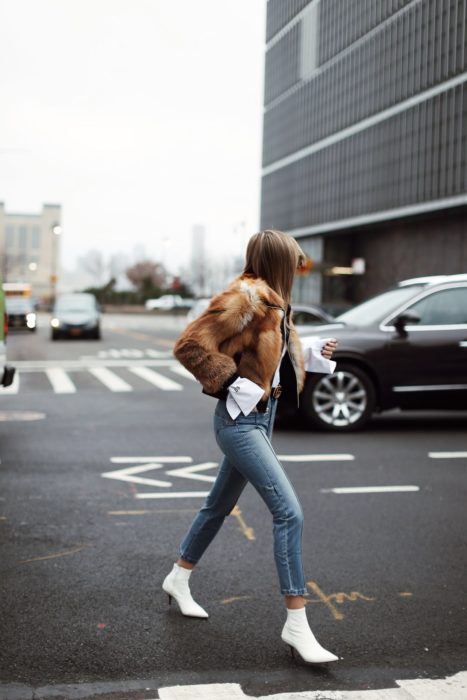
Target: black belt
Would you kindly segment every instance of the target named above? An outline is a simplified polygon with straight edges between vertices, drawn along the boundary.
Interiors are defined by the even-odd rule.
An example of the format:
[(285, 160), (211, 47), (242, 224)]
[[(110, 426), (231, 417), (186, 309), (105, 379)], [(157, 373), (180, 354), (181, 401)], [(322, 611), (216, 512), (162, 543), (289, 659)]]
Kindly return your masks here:
[[(256, 407), (257, 411), (262, 412), (262, 413), (266, 412), (268, 405), (268, 399), (264, 400), (261, 400), (257, 403)], [(271, 394), (272, 398), (278, 399), (282, 392), (282, 388), (281, 385), (278, 385), (272, 389)]]

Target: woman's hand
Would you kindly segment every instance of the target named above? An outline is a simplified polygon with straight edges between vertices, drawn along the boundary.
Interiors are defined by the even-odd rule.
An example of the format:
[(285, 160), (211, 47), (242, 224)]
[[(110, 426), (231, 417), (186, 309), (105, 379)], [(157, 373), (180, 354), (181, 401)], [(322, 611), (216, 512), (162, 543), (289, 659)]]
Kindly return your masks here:
[(337, 347), (337, 340), (333, 339), (329, 341), (322, 347), (321, 354), (327, 359), (331, 359), (333, 353)]

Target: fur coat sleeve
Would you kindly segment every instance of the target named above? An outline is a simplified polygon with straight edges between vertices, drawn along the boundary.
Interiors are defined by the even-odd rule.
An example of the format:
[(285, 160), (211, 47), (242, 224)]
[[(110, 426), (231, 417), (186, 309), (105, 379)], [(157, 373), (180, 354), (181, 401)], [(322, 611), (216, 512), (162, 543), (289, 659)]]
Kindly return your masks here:
[[(178, 338), (174, 347), (174, 355), (195, 377), (202, 385), (206, 393), (215, 395), (222, 391), (239, 376), (246, 377), (264, 389), (263, 400), (269, 396), (273, 375), (280, 360), (283, 339), (281, 328), (286, 311), (283, 301), (263, 280), (242, 274), (223, 292), (215, 296), (201, 316), (191, 322)], [(299, 338), (291, 323), (288, 348), (296, 373), (298, 391), (303, 387), (304, 379), (303, 355)]]

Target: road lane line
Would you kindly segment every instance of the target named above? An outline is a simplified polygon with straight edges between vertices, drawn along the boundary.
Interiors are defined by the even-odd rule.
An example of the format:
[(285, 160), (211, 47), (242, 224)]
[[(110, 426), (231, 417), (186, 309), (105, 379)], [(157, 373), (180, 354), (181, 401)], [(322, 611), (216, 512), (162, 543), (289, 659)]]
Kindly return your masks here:
[(453, 452), (429, 452), (428, 455), (430, 458), (437, 459), (448, 459), (463, 458), (467, 458), (467, 451), (455, 451)]
[(58, 558), (80, 552), (84, 549), (93, 546), (88, 544), (83, 544), (72, 549), (53, 554), (31, 558), (30, 559), (18, 561), (17, 564), (26, 564), (38, 561), (41, 561)]
[(136, 375), (161, 389), (165, 391), (178, 391), (183, 389), (182, 385), (164, 376), (147, 367), (142, 366), (140, 367), (129, 367), (129, 370)]
[(16, 394), (19, 392), (20, 382), (18, 369), (15, 373), (12, 384), (8, 387), (0, 387), (0, 395), (7, 394), (11, 395), (12, 394)]
[(193, 461), (191, 457), (187, 456), (147, 456), (143, 457), (139, 456), (117, 456), (109, 458), (112, 463), (122, 464), (138, 462), (139, 463), (165, 462), (170, 463), (190, 463)]
[(133, 387), (112, 371), (105, 367), (91, 367), (88, 371), (109, 389), (114, 392), (128, 392), (133, 390)]
[(111, 332), (125, 335), (138, 340), (150, 341), (156, 345), (160, 345), (171, 348), (175, 345), (175, 341), (167, 340), (169, 339), (159, 338), (151, 335), (138, 332), (132, 331), (117, 327), (112, 327)]
[(256, 539), (253, 528), (247, 525), (242, 515), (242, 512), (236, 504), (230, 514), (236, 518), (240, 526), (240, 528), (243, 533), (248, 540), (252, 541)]
[(380, 486), (358, 487), (340, 487), (328, 489), (319, 489), (323, 493), (334, 493), (338, 494), (357, 493), (373, 493), (396, 492), (408, 492), (419, 491), (421, 487), (414, 485), (400, 485), (396, 486)]
[(68, 375), (63, 369), (58, 367), (54, 368), (48, 368), (45, 372), (55, 393), (63, 394), (74, 393), (76, 392), (76, 387)]
[(170, 367), (171, 371), (185, 378), (187, 378), (196, 382), (197, 381), (195, 377), (184, 367), (181, 365), (174, 365)]
[(190, 491), (186, 492), (178, 492), (156, 493), (138, 493), (134, 495), (138, 499), (147, 499), (178, 498), (206, 497), (207, 497), (209, 493), (208, 491), (203, 492)]
[(340, 454), (320, 454), (298, 455), (278, 455), (279, 460), (293, 462), (303, 462), (326, 461), (351, 461), (355, 460), (355, 456), (351, 454), (344, 453)]
[(180, 514), (178, 513), (197, 513), (199, 509), (178, 509), (174, 508), (172, 509), (147, 509), (143, 510), (113, 511), (108, 511), (107, 514), (111, 516), (136, 515), (161, 514), (172, 513)]

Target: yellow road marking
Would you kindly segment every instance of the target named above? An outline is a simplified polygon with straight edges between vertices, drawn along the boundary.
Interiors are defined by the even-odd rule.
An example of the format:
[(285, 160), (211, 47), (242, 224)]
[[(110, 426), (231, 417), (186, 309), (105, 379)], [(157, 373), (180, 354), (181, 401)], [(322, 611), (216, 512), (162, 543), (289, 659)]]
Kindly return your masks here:
[(62, 552), (54, 554), (39, 557), (35, 557), (30, 559), (18, 561), (17, 564), (25, 564), (38, 561), (53, 559), (73, 554), (83, 550), (84, 549), (89, 547), (93, 545), (84, 544), (74, 548), (70, 550), (66, 550)]
[(235, 505), (230, 514), (237, 518), (238, 522), (239, 522), (240, 528), (247, 539), (251, 541), (255, 540), (255, 536), (253, 528), (249, 527), (246, 523), (242, 515), (242, 513), (238, 505)]
[(154, 510), (148, 509), (150, 510), (132, 510), (112, 511), (108, 511), (108, 515), (114, 516), (131, 515), (145, 515), (149, 514), (170, 513), (194, 513), (198, 512), (198, 509), (152, 509)]
[(168, 339), (154, 337), (154, 336), (138, 332), (131, 331), (121, 328), (111, 328), (111, 332), (119, 333), (139, 340), (149, 341), (150, 342), (157, 345), (162, 345), (162, 346), (171, 348), (175, 345), (175, 341), (172, 341)]
[(229, 604), (236, 601), (250, 599), (254, 597), (252, 596), (232, 596), (234, 597), (227, 598), (222, 600), (221, 603), (224, 604)]
[(354, 602), (358, 600), (374, 601), (376, 599), (365, 595), (357, 591), (353, 591), (349, 594), (341, 592), (326, 595), (315, 581), (310, 581), (306, 583), (310, 589), (317, 595), (318, 599), (306, 599), (306, 604), (319, 603), (324, 603), (335, 619), (340, 620), (344, 619), (344, 614), (337, 610), (332, 601), (338, 604), (342, 604), (346, 601)]
[(409, 597), (413, 596), (413, 593), (411, 592), (401, 592), (398, 594), (402, 597)]

